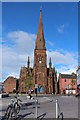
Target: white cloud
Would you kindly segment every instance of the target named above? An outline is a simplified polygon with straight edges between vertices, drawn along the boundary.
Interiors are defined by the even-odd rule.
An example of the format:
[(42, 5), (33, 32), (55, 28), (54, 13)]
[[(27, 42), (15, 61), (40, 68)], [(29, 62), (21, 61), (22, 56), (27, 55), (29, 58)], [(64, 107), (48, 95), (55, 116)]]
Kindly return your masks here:
[(64, 31), (64, 26), (65, 28), (64, 24), (59, 26), (58, 25), (57, 29), (59, 33), (63, 33)]
[[(30, 57), (30, 64), (33, 68), (34, 58), (34, 50), (36, 35), (21, 31), (16, 31), (8, 33), (8, 42), (12, 42), (14, 43), (10, 45), (12, 46), (8, 46), (7, 41), (5, 41), (5, 45), (3, 45), (2, 53), (1, 50), (0, 48), (0, 57), (1, 57), (1, 53), (2, 55), (3, 63), (1, 64), (3, 69), (3, 77), (1, 73), (1, 75), (3, 78), (3, 80), (7, 78), (8, 75), (13, 76), (18, 78), (20, 73), (20, 70), (21, 66), (27, 66), (27, 59), (29, 55)], [(57, 50), (53, 51), (47, 51), (47, 64), (49, 63), (49, 59), (50, 57), (52, 58), (52, 62), (55, 66), (59, 73), (60, 72), (69, 73), (76, 70), (77, 65), (77, 61), (76, 56), (78, 55), (62, 50)], [(1, 58), (0, 59), (0, 64), (1, 62)]]
[(16, 78), (19, 79), (19, 74), (17, 74), (14, 72), (10, 74), (6, 77), (8, 77), (11, 76)]
[(48, 45), (50, 45), (52, 48), (54, 45), (54, 43), (50, 41), (47, 41)]
[[(64, 74), (72, 74), (73, 71), (76, 75), (77, 65), (73, 64), (71, 65), (66, 65), (68, 66), (62, 65), (57, 68), (57, 78), (59, 77), (59, 73)], [(58, 80), (59, 79), (57, 79), (57, 80)]]
[(47, 56), (48, 62), (49, 64), (49, 58), (51, 57), (52, 62), (53, 66), (51, 67), (56, 66), (56, 70), (57, 70), (59, 76), (59, 73), (70, 74), (73, 72), (77, 73), (76, 72), (78, 64), (78, 61), (77, 56), (78, 56), (76, 52), (75, 54), (65, 51), (61, 50), (58, 50), (54, 51), (47, 51)]
[(14, 70), (16, 74), (17, 71), (19, 71), (20, 67), (25, 65), (26, 63), (27, 65), (26, 61), (27, 63), (27, 59), (28, 55), (30, 56), (30, 60), (32, 55), (33, 54), (27, 54), (28, 53), (24, 54), (26, 53), (22, 54), (19, 54), (12, 49), (8, 47), (4, 46), (3, 48), (3, 52), (2, 56), (3, 60), (3, 70), (5, 70), (5, 72), (8, 71), (12, 73)]
[(73, 65), (61, 66), (61, 67), (57, 69), (59, 73), (66, 74), (71, 74), (72, 72), (76, 73), (77, 67), (74, 63)]
[(36, 39), (36, 35), (34, 34), (30, 34), (26, 32), (20, 31), (16, 31), (8, 33), (8, 38), (14, 42), (15, 43), (13, 47), (14, 50), (15, 48), (17, 52), (21, 54), (22, 53), (31, 53), (34, 48), (34, 40)]
[(72, 64), (74, 64), (78, 61), (73, 57), (77, 56), (69, 52), (67, 52), (63, 51), (65, 52), (59, 51), (55, 50), (57, 51), (47, 51), (48, 60), (50, 57), (51, 57), (54, 63), (57, 64), (63, 64), (67, 65)]
[[(31, 64), (30, 64), (33, 68), (33, 62), (34, 58), (33, 57), (34, 43), (35, 43), (34, 41), (36, 37), (36, 35), (34, 34), (30, 34), (26, 32), (20, 31), (14, 31), (16, 32), (12, 32), (8, 33), (8, 38), (6, 39), (8, 40), (3, 43), (5, 43), (3, 46), (2, 53), (0, 49), (0, 51), (2, 54), (3, 63), (2, 61), (3, 75), (3, 80), (6, 79), (6, 75), (11, 75), (15, 77), (15, 76), (18, 77), (19, 77), (20, 71), (21, 66), (25, 66), (23, 65), (27, 66), (27, 59), (29, 55), (30, 57)], [(7, 41), (9, 41), (8, 42), (12, 42), (14, 43), (10, 45), (12, 46), (8, 46), (8, 44)]]

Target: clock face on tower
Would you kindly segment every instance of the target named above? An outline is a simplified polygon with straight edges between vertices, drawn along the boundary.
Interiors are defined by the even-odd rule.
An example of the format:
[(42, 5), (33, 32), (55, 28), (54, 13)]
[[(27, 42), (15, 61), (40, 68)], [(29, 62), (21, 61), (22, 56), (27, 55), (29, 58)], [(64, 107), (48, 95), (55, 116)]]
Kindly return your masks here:
[(39, 63), (41, 64), (42, 62), (40, 59)]
[(43, 59), (43, 55), (42, 57), (40, 53), (37, 57), (38, 57), (38, 61), (41, 65)]

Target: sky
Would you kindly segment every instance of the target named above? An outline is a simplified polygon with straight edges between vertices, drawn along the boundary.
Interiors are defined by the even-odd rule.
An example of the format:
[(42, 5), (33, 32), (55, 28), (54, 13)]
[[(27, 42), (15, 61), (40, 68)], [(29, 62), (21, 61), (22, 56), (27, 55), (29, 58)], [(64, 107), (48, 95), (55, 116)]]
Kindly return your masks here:
[(74, 2), (67, 2), (63, 3), (61, 2), (53, 3), (55, 2), (49, 3), (50, 2), (37, 3), (21, 2), (16, 2), (12, 3), (8, 2), (4, 2), (6, 3), (2, 3), (2, 42), (0, 42), (0, 47), (2, 43), (2, 75), (0, 72), (0, 81), (4, 81), (8, 76), (13, 76), (18, 78), (20, 74), (20, 70), (21, 66), (27, 66), (27, 59), (29, 55), (30, 57), (30, 66), (33, 67), (34, 63), (34, 52), (35, 44), (37, 33), (39, 20), (40, 12), (40, 8), (42, 8), (42, 15), (44, 34), (46, 46), (47, 60), (47, 67), (49, 67), (49, 59), (51, 56), (52, 63), (52, 67), (54, 66), (57, 71), (57, 73), (71, 74), (73, 72), (77, 73), (76, 72), (77, 67), (78, 63), (78, 3)]

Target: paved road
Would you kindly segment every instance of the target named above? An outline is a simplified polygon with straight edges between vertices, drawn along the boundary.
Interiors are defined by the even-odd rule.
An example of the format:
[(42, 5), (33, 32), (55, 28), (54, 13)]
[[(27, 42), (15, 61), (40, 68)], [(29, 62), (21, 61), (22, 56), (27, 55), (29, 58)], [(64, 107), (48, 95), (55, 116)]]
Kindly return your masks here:
[[(77, 98), (73, 96), (54, 96), (52, 97), (37, 97), (38, 101), (41, 104), (39, 105), (38, 106), (38, 115), (39, 117), (50, 118), (55, 118), (56, 114), (55, 112), (56, 104), (56, 99), (58, 99), (60, 109), (59, 112), (63, 112), (64, 118), (78, 118), (78, 98)], [(23, 107), (21, 107), (21, 110), (18, 116), (19, 119), (28, 118), (35, 118), (35, 104), (30, 105), (24, 104), (27, 103), (33, 103), (36, 99), (36, 97), (34, 97), (34, 100), (27, 99), (26, 96), (20, 96), (20, 98), (23, 102)], [(0, 101), (0, 116), (4, 116), (7, 105), (8, 105), (13, 97), (7, 97), (9, 98), (4, 98), (1, 100)]]

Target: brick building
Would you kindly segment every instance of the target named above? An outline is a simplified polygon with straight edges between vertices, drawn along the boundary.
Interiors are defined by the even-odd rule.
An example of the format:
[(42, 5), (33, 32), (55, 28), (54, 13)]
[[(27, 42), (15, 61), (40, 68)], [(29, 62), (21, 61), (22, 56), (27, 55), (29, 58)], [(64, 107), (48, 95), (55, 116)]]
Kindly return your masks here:
[(77, 77), (78, 83), (76, 84), (80, 84), (80, 66), (78, 66), (78, 68), (76, 72), (77, 72)]
[(16, 91), (16, 78), (12, 77), (8, 77), (4, 82), (4, 92), (9, 93), (14, 93), (12, 92)]
[(80, 66), (78, 66), (78, 68), (76, 72), (77, 74), (77, 91), (79, 94), (80, 96)]
[(61, 74), (60, 72), (58, 82), (59, 86), (59, 90), (58, 90), (60, 94), (76, 94), (77, 92), (77, 75), (73, 73), (71, 74)]
[(4, 82), (0, 82), (0, 93), (3, 92), (4, 92)]
[[(30, 61), (28, 56), (28, 58), (27, 67), (23, 66), (25, 67), (21, 67), (20, 74), (19, 88), (19, 92), (22, 93), (26, 93), (29, 89), (32, 89), (34, 92), (35, 94), (35, 84), (39, 85), (38, 86), (37, 91), (37, 93), (44, 94), (51, 93), (55, 93), (53, 94), (57, 93), (57, 70), (56, 72), (54, 66), (52, 69), (51, 57), (49, 63), (49, 68), (47, 68), (47, 60), (46, 47), (45, 42), (43, 29), (42, 16), (42, 10), (40, 10), (40, 16), (37, 35), (35, 46), (34, 53), (34, 64), (33, 68), (30, 68)], [(29, 80), (32, 80), (33, 84), (31, 87), (32, 88), (27, 87), (27, 83), (31, 81)]]

